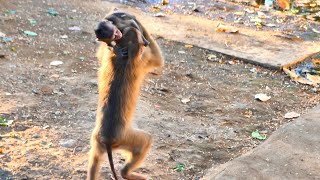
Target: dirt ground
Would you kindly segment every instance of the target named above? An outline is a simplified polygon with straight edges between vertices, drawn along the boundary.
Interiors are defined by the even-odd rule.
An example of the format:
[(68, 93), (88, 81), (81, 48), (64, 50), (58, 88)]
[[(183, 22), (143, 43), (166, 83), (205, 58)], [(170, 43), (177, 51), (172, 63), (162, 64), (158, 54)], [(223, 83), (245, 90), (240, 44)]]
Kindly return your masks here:
[[(13, 42), (0, 42), (0, 54), (4, 54), (5, 58), (0, 58), (0, 117), (15, 121), (8, 127), (0, 127), (0, 149), (0, 179), (85, 179), (89, 145), (90, 134), (94, 126), (97, 97), (97, 86), (96, 75), (98, 64), (95, 55), (97, 44), (92, 30), (97, 21), (106, 13), (94, 5), (83, 4), (75, 0), (66, 2), (61, 0), (53, 1), (46, 0), (8, 1), (0, 0), (0, 31), (13, 38)], [(166, 59), (166, 64), (160, 75), (151, 74), (145, 81), (136, 113), (137, 126), (153, 134), (154, 138), (153, 147), (145, 163), (139, 171), (149, 175), (151, 179), (200, 179), (210, 167), (229, 161), (262, 143), (251, 138), (251, 132), (257, 130), (269, 135), (280, 126), (290, 120), (284, 118), (285, 113), (293, 111), (301, 113), (319, 103), (320, 96), (309, 87), (300, 85), (290, 81), (283, 72), (272, 71), (244, 63), (235, 58), (195, 47), (189, 49), (183, 44), (161, 38), (157, 38)], [(270, 101), (260, 102), (254, 99), (256, 93), (265, 93), (271, 96)], [(101, 170), (101, 178), (111, 175), (107, 160)], [(119, 156), (115, 156), (116, 169), (120, 169), (124, 161)], [(50, 62), (56, 60), (64, 61), (61, 66), (50, 66)], [(31, 37), (24, 34), (26, 30), (37, 32), (37, 37)], [(57, 16), (46, 14), (50, 8), (60, 12)], [(181, 171), (174, 169), (178, 165), (184, 165), (185, 169)], [(81, 27), (80, 31), (68, 30), (74, 26)], [(34, 19), (38, 22), (33, 26), (28, 19)], [(15, 13), (8, 13), (8, 10), (15, 10)]]

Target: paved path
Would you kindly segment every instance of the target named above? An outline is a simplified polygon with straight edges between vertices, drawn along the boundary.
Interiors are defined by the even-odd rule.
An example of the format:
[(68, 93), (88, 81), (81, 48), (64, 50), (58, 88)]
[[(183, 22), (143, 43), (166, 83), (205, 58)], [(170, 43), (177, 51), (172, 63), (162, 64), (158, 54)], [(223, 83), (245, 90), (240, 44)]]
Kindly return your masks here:
[(211, 169), (203, 179), (204, 180), (221, 180), (225, 179), (231, 180), (235, 179), (244, 180), (248, 179), (252, 180), (256, 179), (258, 180), (271, 179), (284, 180), (288, 179), (292, 180), (299, 179), (299, 180), (306, 179), (320, 179), (320, 106), (318, 106), (293, 122), (287, 124), (278, 130), (265, 142), (250, 152), (225, 164)]

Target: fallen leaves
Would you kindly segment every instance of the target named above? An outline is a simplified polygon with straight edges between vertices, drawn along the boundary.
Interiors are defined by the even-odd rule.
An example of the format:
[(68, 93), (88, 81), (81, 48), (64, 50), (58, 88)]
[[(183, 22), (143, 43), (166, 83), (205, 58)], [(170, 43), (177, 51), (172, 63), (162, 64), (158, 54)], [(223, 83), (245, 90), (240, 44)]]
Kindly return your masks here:
[(191, 99), (190, 101), (191, 96), (188, 96), (181, 99), (182, 104), (183, 103), (186, 104), (191, 101)]
[(316, 88), (318, 88), (320, 84), (320, 59), (311, 57), (311, 59), (312, 60), (308, 60), (309, 58), (303, 62), (297, 65), (295, 66), (297, 67), (284, 67), (283, 70), (291, 79), (293, 81), (298, 82), (302, 84), (311, 85)]
[(275, 8), (278, 9), (278, 8), (282, 10), (287, 10), (291, 7), (290, 6), (289, 0), (277, 0), (273, 1), (275, 2)]
[(29, 23), (32, 25), (36, 25), (37, 21), (34, 19), (28, 19)]
[(187, 44), (186, 43), (185, 48), (193, 48), (193, 45), (189, 44)]
[(57, 16), (59, 13), (57, 11), (53, 10), (49, 10), (46, 12), (50, 15)]
[(186, 166), (182, 164), (177, 165), (174, 169), (174, 171), (176, 171), (180, 172), (186, 169)]
[(312, 28), (312, 31), (316, 33), (320, 34), (320, 30), (319, 30)]
[(232, 33), (238, 33), (239, 31), (239, 29), (235, 27), (231, 26), (227, 26), (222, 24), (219, 24), (216, 29), (217, 32), (221, 32)]
[(166, 15), (164, 13), (160, 12), (157, 13), (153, 16), (158, 17), (165, 17)]
[(34, 32), (30, 31), (24, 31), (24, 35), (25, 34), (32, 37), (36, 37), (38, 34)]
[(169, 4), (169, 0), (162, 0), (162, 5), (168, 5)]
[(77, 26), (74, 26), (67, 28), (71, 31), (81, 31), (81, 28)]
[(263, 102), (267, 101), (271, 99), (271, 96), (269, 96), (265, 94), (256, 94), (255, 96), (255, 100), (256, 99)]
[(0, 126), (10, 126), (13, 122), (13, 120), (8, 120), (4, 118), (0, 117)]
[(58, 60), (56, 60), (51, 62), (50, 61), (50, 66), (58, 66), (63, 64), (63, 62)]
[(6, 36), (7, 35), (1, 32), (0, 33), (0, 38), (2, 38)]
[(300, 117), (300, 114), (295, 112), (288, 112), (290, 113), (286, 113), (284, 117), (286, 118), (284, 119), (291, 119), (295, 118)]
[(244, 11), (239, 11), (241, 12), (235, 12), (234, 15), (242, 16), (246, 14), (245, 13)]
[(255, 139), (261, 140), (265, 140), (267, 137), (267, 135), (265, 134), (260, 134), (258, 130), (255, 130), (257, 131), (253, 131), (251, 134), (251, 137)]

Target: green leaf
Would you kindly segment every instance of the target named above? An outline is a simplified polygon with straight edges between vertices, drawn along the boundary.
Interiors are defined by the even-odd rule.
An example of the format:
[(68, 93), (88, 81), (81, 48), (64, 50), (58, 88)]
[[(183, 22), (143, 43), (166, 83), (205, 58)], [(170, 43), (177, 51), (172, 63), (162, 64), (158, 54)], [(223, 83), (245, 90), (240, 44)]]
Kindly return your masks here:
[(37, 33), (30, 31), (24, 31), (24, 35), (25, 34), (29, 36), (34, 37), (38, 35)]
[(56, 16), (59, 14), (57, 11), (53, 10), (48, 10), (47, 13), (51, 15)]
[(37, 22), (35, 19), (28, 19), (31, 25), (35, 25)]
[(257, 129), (256, 131), (255, 131), (251, 133), (251, 137), (257, 139), (261, 140), (265, 140), (267, 136), (268, 135), (262, 134), (261, 135)]
[(180, 172), (184, 170), (185, 170), (186, 166), (182, 164), (177, 165), (174, 169), (176, 171)]
[(291, 13), (296, 14), (300, 13), (299, 12), (299, 10), (295, 8), (292, 8), (290, 9)]
[(8, 126), (12, 124), (13, 122), (13, 120), (8, 120), (1, 117), (0, 118), (0, 126)]
[(8, 15), (12, 15), (16, 14), (16, 11), (15, 10), (8, 10), (4, 13)]

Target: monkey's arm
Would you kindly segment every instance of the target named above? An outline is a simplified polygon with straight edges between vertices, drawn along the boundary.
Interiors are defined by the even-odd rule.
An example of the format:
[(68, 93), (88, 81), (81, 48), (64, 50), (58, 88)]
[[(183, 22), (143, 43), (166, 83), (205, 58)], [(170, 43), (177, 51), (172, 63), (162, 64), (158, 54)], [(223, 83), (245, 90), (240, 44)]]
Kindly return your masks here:
[(160, 48), (156, 42), (149, 34), (143, 26), (141, 26), (143, 30), (143, 33), (146, 38), (150, 43), (148, 47), (145, 48), (145, 51), (143, 55), (143, 60), (144, 58), (147, 62), (147, 67), (151, 69), (161, 67), (165, 66), (164, 65), (164, 59), (161, 52)]
[(153, 68), (163, 67), (164, 65), (164, 59), (162, 55), (162, 53), (157, 43), (156, 42), (150, 35), (144, 26), (137, 20), (136, 21), (136, 22), (141, 29), (142, 29), (143, 35), (150, 43), (149, 46), (146, 47), (142, 58), (147, 61), (147, 65), (146, 67), (150, 70), (155, 69)]

